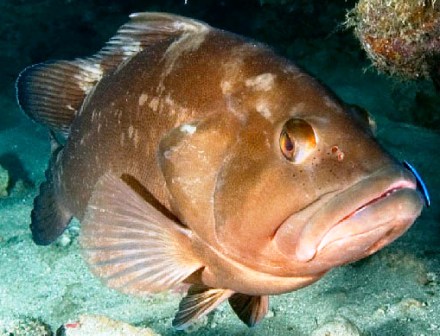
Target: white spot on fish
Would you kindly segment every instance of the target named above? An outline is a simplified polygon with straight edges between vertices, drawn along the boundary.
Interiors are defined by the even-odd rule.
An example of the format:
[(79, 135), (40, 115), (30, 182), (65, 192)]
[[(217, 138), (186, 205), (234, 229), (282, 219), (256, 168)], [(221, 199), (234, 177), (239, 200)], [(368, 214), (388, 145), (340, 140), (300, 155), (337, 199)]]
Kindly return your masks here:
[(239, 120), (243, 123), (247, 120), (246, 115), (237, 109), (238, 108), (239, 108), (236, 103), (234, 98), (231, 95), (227, 94), (229, 95), (225, 95), (226, 106), (228, 111), (232, 114)]
[(264, 73), (257, 76), (246, 79), (245, 84), (248, 87), (252, 88), (253, 90), (260, 91), (268, 91), (272, 89), (274, 84), (274, 81), (276, 76), (274, 74), (270, 73)]
[(140, 95), (138, 103), (139, 103), (139, 106), (142, 106), (147, 102), (148, 98), (148, 94), (144, 94), (144, 93)]
[(74, 78), (77, 79), (77, 83), (80, 89), (87, 95), (95, 85), (103, 76), (103, 72), (99, 64), (92, 64), (86, 61), (79, 61), (75, 64), (79, 66), (80, 70), (77, 74), (74, 75)]
[(135, 148), (138, 148), (139, 143), (140, 139), (138, 129), (135, 129), (134, 132), (134, 136), (133, 140)]
[(191, 135), (195, 133), (197, 129), (197, 127), (193, 125), (187, 124), (185, 124), (180, 127), (180, 131)]
[(266, 101), (260, 100), (257, 103), (256, 107), (256, 111), (262, 115), (265, 119), (270, 120), (272, 114), (268, 106)]
[(128, 135), (131, 140), (133, 137), (134, 132), (134, 128), (131, 124), (128, 129)]
[(209, 27), (203, 24), (191, 20), (187, 22), (178, 21), (173, 23), (173, 27), (177, 30), (181, 30), (182, 34), (180, 38), (169, 46), (165, 52), (163, 59), (165, 61), (165, 65), (160, 82), (158, 86), (158, 91), (160, 92), (164, 90), (163, 81), (172, 71), (177, 60), (185, 53), (197, 50), (204, 41), (206, 36), (209, 31)]
[(298, 103), (292, 107), (290, 112), (290, 116), (294, 117), (299, 115), (303, 113), (305, 109), (305, 104), (303, 103)]
[(227, 81), (228, 80), (223, 80), (220, 85), (221, 87), (222, 92), (224, 95), (228, 93), (230, 93), (230, 92), (232, 88), (231, 82)]
[(158, 108), (160, 100), (158, 97), (153, 97), (150, 102), (149, 105), (149, 106), (155, 113), (158, 109)]

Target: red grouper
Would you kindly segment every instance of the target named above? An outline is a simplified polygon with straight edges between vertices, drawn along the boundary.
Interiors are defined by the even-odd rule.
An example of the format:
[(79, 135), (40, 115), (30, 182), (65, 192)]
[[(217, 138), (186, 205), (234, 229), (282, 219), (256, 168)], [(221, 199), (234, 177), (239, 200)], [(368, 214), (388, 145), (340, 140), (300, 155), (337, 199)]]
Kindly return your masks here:
[(266, 46), (189, 18), (163, 13), (136, 13), (96, 55), (71, 61), (52, 61), (28, 67), (20, 74), (16, 85), (19, 105), (29, 117), (49, 128), (52, 140), (52, 158), (31, 215), (32, 239), (39, 245), (49, 244), (62, 234), (74, 216), (81, 221), (80, 243), (91, 270), (109, 286), (126, 293), (141, 295), (167, 290), (185, 282), (191, 285), (181, 304), (172, 324), (181, 330), (227, 300), (240, 319), (250, 327), (258, 323), (268, 311), (268, 295), (284, 293), (312, 284), (334, 267), (355, 261), (372, 254), (402, 235), (420, 214), (425, 202), (417, 172), (390, 156), (374, 139), (371, 120), (363, 110), (343, 103), (315, 79), (284, 58), (278, 56)]

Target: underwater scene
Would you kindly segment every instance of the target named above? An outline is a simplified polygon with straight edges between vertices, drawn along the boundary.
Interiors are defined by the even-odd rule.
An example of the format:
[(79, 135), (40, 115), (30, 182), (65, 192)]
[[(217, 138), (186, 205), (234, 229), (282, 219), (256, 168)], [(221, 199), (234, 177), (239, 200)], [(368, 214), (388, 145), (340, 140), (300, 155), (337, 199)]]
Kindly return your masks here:
[(143, 0), (1, 0), (0, 5), (0, 299), (0, 336), (171, 335), (413, 336), (440, 335), (440, 82), (440, 1), (430, 0)]

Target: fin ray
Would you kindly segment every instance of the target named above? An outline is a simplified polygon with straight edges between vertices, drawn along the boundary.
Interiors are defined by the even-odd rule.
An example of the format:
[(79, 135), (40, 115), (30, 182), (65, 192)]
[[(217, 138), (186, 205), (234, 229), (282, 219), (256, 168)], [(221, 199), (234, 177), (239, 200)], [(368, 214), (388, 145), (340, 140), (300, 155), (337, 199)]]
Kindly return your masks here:
[(230, 305), (241, 321), (243, 321), (247, 326), (252, 327), (259, 323), (264, 317), (267, 313), (269, 303), (268, 296), (252, 296), (240, 293), (236, 293), (230, 297), (229, 300)]
[[(40, 185), (39, 194), (35, 197), (31, 214), (31, 223), (30, 227), (33, 241), (38, 245), (47, 245), (51, 243), (62, 234), (68, 225), (72, 218), (71, 212), (63, 206), (60, 197), (54, 177), (53, 171), (57, 169), (56, 167), (59, 155), (63, 154), (61, 145), (56, 145), (56, 148), (52, 148), (52, 156), (48, 167), (45, 174), (47, 179)], [(51, 139), (51, 142), (56, 141)]]
[(196, 320), (206, 315), (216, 308), (220, 304), (234, 294), (233, 290), (211, 288), (204, 285), (195, 284), (190, 287), (186, 296), (182, 300), (179, 305), (179, 309), (172, 323), (176, 329), (181, 330), (186, 328)]
[[(193, 233), (167, 217), (148, 203), (119, 178), (109, 173), (99, 179), (92, 194), (82, 225), (80, 241), (84, 248), (85, 254), (93, 272), (100, 276), (109, 286), (127, 293), (150, 293), (169, 289), (182, 281), (203, 266), (192, 253), (190, 238)], [(136, 231), (132, 231), (132, 221), (136, 226)], [(161, 277), (155, 276), (161, 272)]]

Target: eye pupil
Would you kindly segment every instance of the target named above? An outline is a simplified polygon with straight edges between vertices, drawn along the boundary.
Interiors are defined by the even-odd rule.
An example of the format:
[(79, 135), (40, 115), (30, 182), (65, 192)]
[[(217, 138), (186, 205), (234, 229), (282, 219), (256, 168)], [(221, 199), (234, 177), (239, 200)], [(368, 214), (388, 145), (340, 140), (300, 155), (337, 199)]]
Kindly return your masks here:
[(293, 151), (294, 147), (294, 146), (290, 138), (287, 134), (288, 133), (284, 133), (285, 135), (286, 140), (285, 141), (285, 150), (289, 152)]
[(281, 134), (280, 140), (280, 144), (281, 150), (283, 154), (288, 160), (292, 160), (294, 153), (295, 146), (288, 134), (287, 131), (284, 130)]

